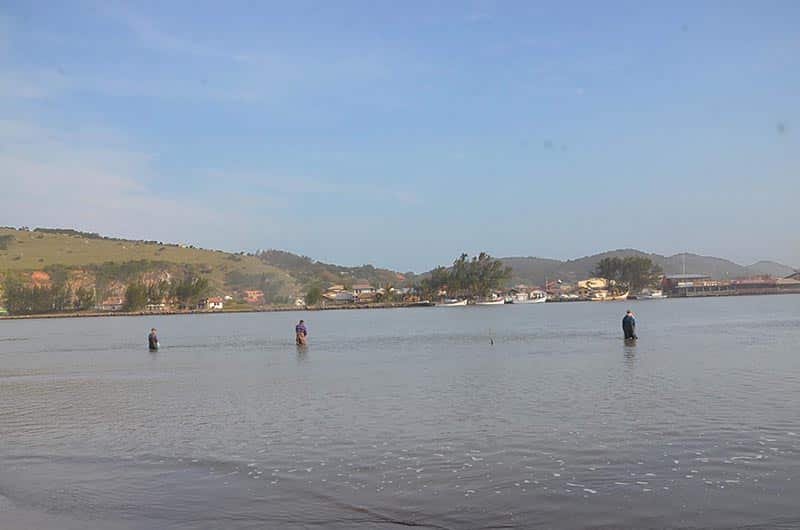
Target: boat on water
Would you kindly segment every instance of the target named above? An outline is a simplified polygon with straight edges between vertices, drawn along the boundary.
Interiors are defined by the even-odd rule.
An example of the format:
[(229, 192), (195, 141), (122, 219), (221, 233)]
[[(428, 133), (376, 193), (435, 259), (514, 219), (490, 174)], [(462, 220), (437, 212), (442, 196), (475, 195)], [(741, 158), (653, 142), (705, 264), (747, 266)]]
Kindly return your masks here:
[(627, 291), (621, 294), (613, 294), (608, 296), (606, 300), (609, 301), (618, 301), (627, 300), (629, 295), (629, 291)]
[(483, 306), (488, 305), (501, 305), (505, 304), (505, 300), (504, 297), (496, 297), (498, 298), (490, 299), (485, 299), (476, 301), (475, 304)]
[(542, 303), (546, 302), (547, 298), (547, 294), (543, 291), (534, 291), (530, 293), (518, 293), (512, 298), (512, 303), (517, 304), (529, 304)]
[(640, 300), (655, 300), (666, 299), (667, 295), (664, 294), (662, 290), (655, 290), (645, 289), (638, 294), (632, 296), (633, 299)]
[(437, 304), (437, 307), (458, 307), (467, 305), (467, 299), (462, 300), (458, 299), (446, 299), (441, 302)]
[(627, 300), (629, 295), (629, 291), (625, 291), (624, 293), (612, 293), (604, 290), (600, 290), (593, 293), (589, 296), (589, 301), (616, 301)]

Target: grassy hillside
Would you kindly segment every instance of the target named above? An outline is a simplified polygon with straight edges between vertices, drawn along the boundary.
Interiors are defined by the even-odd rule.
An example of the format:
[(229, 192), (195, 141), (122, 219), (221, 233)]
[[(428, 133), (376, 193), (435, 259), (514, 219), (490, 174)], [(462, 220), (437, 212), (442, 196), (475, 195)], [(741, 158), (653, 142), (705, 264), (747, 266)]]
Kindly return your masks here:
[(0, 271), (25, 271), (44, 270), (57, 264), (70, 269), (84, 269), (112, 262), (118, 264), (144, 260), (176, 269), (187, 268), (208, 278), (216, 292), (220, 293), (237, 288), (257, 288), (257, 284), (267, 281), (279, 286), (280, 293), (287, 296), (298, 291), (297, 281), (286, 272), (263, 261), (256, 257), (155, 242), (133, 241), (104, 238), (91, 234), (61, 232), (51, 233), (0, 228)]

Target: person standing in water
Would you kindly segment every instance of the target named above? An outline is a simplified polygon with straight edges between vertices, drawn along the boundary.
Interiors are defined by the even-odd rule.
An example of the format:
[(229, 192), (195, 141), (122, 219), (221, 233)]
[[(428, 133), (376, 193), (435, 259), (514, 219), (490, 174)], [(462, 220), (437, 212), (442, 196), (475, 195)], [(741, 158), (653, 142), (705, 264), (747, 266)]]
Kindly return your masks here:
[(148, 336), (149, 351), (157, 351), (159, 348), (159, 343), (157, 335), (157, 332), (156, 328), (151, 328), (151, 332)]
[(639, 338), (636, 336), (635, 329), (636, 324), (634, 316), (631, 310), (628, 310), (625, 316), (622, 321), (622, 326), (624, 334), (624, 338), (627, 340), (636, 339)]
[(300, 346), (307, 345), (307, 329), (304, 323), (304, 320), (300, 320), (295, 329), (296, 333), (296, 344)]

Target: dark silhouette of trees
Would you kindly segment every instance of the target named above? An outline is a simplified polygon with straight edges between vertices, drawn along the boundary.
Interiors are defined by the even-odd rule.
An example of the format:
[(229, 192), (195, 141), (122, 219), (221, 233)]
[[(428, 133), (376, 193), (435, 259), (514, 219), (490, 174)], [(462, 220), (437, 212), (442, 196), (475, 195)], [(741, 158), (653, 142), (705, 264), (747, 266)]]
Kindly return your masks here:
[(209, 283), (206, 278), (191, 275), (186, 277), (181, 281), (172, 286), (172, 295), (178, 303), (180, 308), (186, 308), (195, 307), (201, 298), (206, 297), (210, 289)]
[(126, 311), (135, 311), (143, 309), (147, 305), (148, 301), (147, 286), (140, 282), (133, 282), (127, 285), (125, 293), (125, 298), (123, 308)]
[(605, 257), (597, 263), (594, 274), (599, 277), (607, 279), (618, 285), (635, 292), (648, 287), (654, 286), (663, 273), (662, 269), (649, 258), (641, 256), (631, 256), (623, 258), (613, 257)]
[(430, 276), (422, 280), (419, 285), (419, 290), (427, 297), (434, 297), (440, 290), (446, 289), (448, 296), (466, 298), (485, 297), (493, 290), (500, 288), (511, 276), (511, 268), (503, 265), (501, 261), (492, 257), (484, 251), (470, 259), (467, 254), (461, 254), (453, 263), (452, 268), (439, 267), (430, 272)]
[(67, 285), (59, 282), (48, 286), (36, 285), (27, 285), (18, 278), (8, 274), (4, 283), (4, 295), (6, 302), (6, 308), (10, 314), (20, 315), (31, 314), (42, 314), (62, 311), (72, 308), (72, 293)]

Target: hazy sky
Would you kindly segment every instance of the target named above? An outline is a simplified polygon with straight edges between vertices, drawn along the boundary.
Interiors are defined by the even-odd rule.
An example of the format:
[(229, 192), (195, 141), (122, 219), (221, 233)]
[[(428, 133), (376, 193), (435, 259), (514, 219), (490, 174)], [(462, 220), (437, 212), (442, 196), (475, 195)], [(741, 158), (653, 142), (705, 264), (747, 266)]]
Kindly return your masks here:
[(358, 2), (65, 2), (4, 0), (0, 10), (0, 225), (72, 227), (120, 236), (190, 243), (228, 250), (282, 248), (331, 262), (376, 265), (418, 271), (451, 261), (460, 251), (572, 258), (611, 248), (633, 247), (668, 254), (685, 250), (727, 257), (744, 263), (763, 258), (800, 264), (800, 2), (406, 2), (372, 1)]

